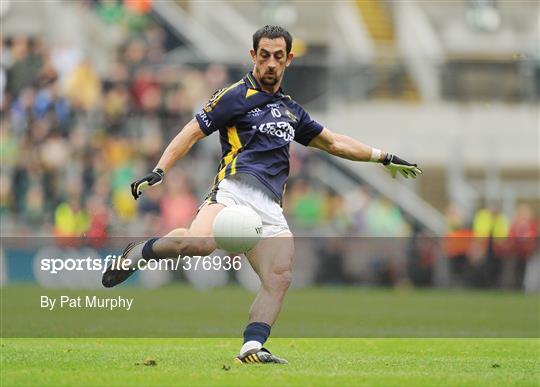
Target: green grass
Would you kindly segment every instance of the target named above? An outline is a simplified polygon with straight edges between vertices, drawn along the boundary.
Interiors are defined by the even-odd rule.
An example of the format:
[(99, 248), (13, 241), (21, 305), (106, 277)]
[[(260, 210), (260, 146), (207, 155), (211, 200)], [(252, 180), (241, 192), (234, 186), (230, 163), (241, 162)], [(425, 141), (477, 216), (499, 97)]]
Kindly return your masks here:
[[(537, 386), (540, 379), (539, 358), (539, 341), (535, 339), (306, 339), (271, 339), (269, 346), (275, 353), (288, 358), (290, 365), (234, 365), (227, 371), (222, 366), (231, 366), (231, 357), (238, 349), (238, 339), (208, 339), (3, 339), (2, 344), (1, 386), (24, 385), (141, 385), (184, 385), (188, 386), (209, 385), (251, 386), (256, 385), (336, 386), (355, 385), (389, 386), (393, 385), (406, 386)], [(139, 365), (146, 358), (156, 359), (157, 366)]]
[[(540, 375), (539, 304), (538, 296), (527, 296), (516, 292), (385, 289), (350, 287), (322, 287), (291, 290), (268, 345), (272, 351), (290, 361), (287, 366), (257, 365), (233, 366), (227, 370), (241, 343), (239, 338), (247, 317), (247, 311), (254, 295), (238, 287), (225, 287), (202, 293), (186, 286), (172, 286), (152, 290), (127, 286), (109, 291), (55, 290), (26, 285), (9, 286), (1, 289), (2, 332), (0, 386), (41, 385), (187, 385), (275, 385), (320, 386), (367, 385), (382, 386), (457, 385), (480, 386), (539, 386)], [(49, 312), (39, 307), (40, 295), (55, 297), (62, 295), (81, 296), (87, 295), (134, 297), (134, 308), (130, 311), (66, 309)], [(140, 365), (147, 358), (156, 359), (157, 366)]]
[[(291, 289), (286, 298), (281, 316), (273, 330), (274, 337), (467, 337), (533, 337), (539, 337), (540, 325), (540, 307), (537, 295), (525, 295), (515, 292), (428, 290), (401, 290), (348, 287), (318, 287), (320, 288)], [(171, 286), (152, 290), (127, 286), (106, 290), (83, 291), (50, 289), (16, 285), (1, 289), (2, 337), (238, 337), (246, 321), (248, 308), (255, 295), (238, 287), (226, 287), (202, 293), (186, 286)], [(40, 295), (55, 297), (62, 295), (82, 296), (86, 294), (111, 297), (120, 295), (135, 298), (132, 311), (116, 311), (88, 309), (68, 309), (49, 311), (40, 308)]]

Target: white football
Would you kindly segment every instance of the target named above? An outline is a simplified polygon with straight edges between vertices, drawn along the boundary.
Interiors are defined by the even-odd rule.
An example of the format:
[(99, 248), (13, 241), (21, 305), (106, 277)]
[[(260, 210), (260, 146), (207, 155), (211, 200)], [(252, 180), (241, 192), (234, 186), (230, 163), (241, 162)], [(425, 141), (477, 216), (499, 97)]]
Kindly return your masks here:
[(218, 213), (213, 224), (213, 235), (218, 247), (232, 253), (243, 253), (255, 246), (262, 236), (262, 221), (259, 215), (252, 209), (246, 206), (238, 205), (234, 205), (226, 207)]

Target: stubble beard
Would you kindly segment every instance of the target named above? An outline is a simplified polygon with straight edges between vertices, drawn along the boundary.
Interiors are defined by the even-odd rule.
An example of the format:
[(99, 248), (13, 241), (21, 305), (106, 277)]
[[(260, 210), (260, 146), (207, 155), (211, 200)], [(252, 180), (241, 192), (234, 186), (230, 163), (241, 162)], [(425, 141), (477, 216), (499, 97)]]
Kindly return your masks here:
[(272, 88), (280, 82), (283, 74), (283, 72), (280, 74), (276, 72), (275, 72), (271, 74), (265, 73), (261, 73), (261, 69), (259, 68), (255, 68), (255, 72), (259, 77), (259, 81), (261, 85), (270, 88)]
[(273, 73), (275, 74), (271, 74), (270, 76), (265, 74), (261, 78), (261, 83), (265, 86), (272, 87), (279, 83), (280, 79), (280, 78), (277, 73)]

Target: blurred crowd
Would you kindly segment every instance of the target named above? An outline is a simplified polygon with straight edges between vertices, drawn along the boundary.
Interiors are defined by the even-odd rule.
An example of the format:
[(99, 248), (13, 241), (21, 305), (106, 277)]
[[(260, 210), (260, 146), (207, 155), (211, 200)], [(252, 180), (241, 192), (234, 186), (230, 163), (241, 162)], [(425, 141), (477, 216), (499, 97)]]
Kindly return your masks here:
[(465, 222), (459, 210), (454, 206), (450, 206), (447, 210), (447, 216), (449, 224), (449, 230), (443, 246), (443, 251), (450, 261), (451, 272), (455, 281), (459, 284), (480, 287), (502, 286), (507, 287), (519, 287), (523, 284), (527, 263), (537, 255), (540, 247), (539, 240), (539, 229), (540, 223), (531, 206), (524, 204), (519, 205), (512, 218), (506, 216), (497, 205), (492, 204), (478, 210), (469, 225)]
[[(13, 36), (2, 41), (2, 62), (1, 139), (0, 210), (4, 235), (26, 235), (87, 236), (91, 237), (160, 235), (174, 228), (188, 226), (211, 185), (220, 156), (217, 137), (202, 141), (167, 175), (166, 184), (147, 191), (137, 203), (131, 198), (129, 184), (153, 168), (167, 144), (216, 89), (231, 83), (231, 77), (227, 68), (221, 65), (193, 66), (163, 64), (166, 35), (160, 26), (141, 16), (135, 24), (117, 2), (93, 2), (94, 10), (105, 22), (131, 29), (126, 39), (119, 44), (115, 57), (101, 74), (89, 58), (76, 47), (63, 44), (52, 45), (39, 37)], [(312, 166), (319, 161), (310, 157), (309, 151), (293, 152), (291, 180), (287, 188), (284, 210), (293, 227), (319, 234), (407, 236), (411, 229), (396, 205), (362, 188), (345, 198), (328, 187), (314, 187), (310, 179), (303, 174), (302, 165), (307, 162)]]
[[(151, 191), (138, 204), (130, 197), (129, 184), (137, 177), (152, 169), (167, 143), (192, 116), (194, 112), (214, 90), (228, 83), (227, 70), (220, 65), (200, 69), (184, 66), (160, 66), (160, 57), (165, 52), (165, 35), (160, 27), (141, 17), (137, 23), (125, 17), (117, 2), (96, 3), (95, 12), (108, 23), (128, 23), (133, 30), (119, 46), (115, 58), (105, 72), (99, 73), (90, 59), (76, 47), (63, 44), (51, 45), (39, 37), (13, 36), (1, 42), (2, 58), (1, 145), (2, 159), (0, 205), (4, 232), (8, 235), (53, 235), (63, 236), (86, 235), (90, 236), (159, 234), (171, 228), (188, 225), (195, 212), (202, 193), (196, 190), (199, 172), (207, 176), (206, 186), (210, 184), (213, 171), (200, 170), (198, 160), (204, 157), (197, 147), (168, 177), (168, 184)], [(200, 163), (206, 170), (215, 160)], [(185, 168), (192, 165), (198, 168)]]
[[(470, 220), (466, 219), (457, 206), (451, 205), (446, 209), (447, 225), (447, 234), (441, 238), (435, 238), (427, 233), (419, 230), (411, 240), (407, 265), (408, 278), (416, 285), (432, 285), (435, 280), (437, 260), (439, 255), (448, 259), (448, 272), (444, 273), (447, 283), (456, 286), (522, 288), (526, 281), (528, 264), (532, 276), (538, 278), (539, 273), (531, 268), (536, 265), (532, 261), (540, 262), (540, 221), (530, 205), (521, 203), (515, 211), (512, 217), (508, 217), (494, 204), (479, 208)], [(536, 279), (531, 287), (539, 288), (540, 284)]]
[[(145, 2), (89, 1), (95, 13), (105, 22), (130, 31), (118, 45), (114, 58), (105, 71), (99, 72), (88, 56), (75, 47), (64, 44), (52, 45), (38, 37), (12, 36), (0, 42), (0, 151), (2, 159), (0, 174), (0, 212), (3, 236), (86, 236), (91, 237), (160, 235), (174, 228), (188, 226), (211, 185), (220, 156), (216, 137), (200, 142), (168, 173), (165, 184), (147, 191), (137, 203), (131, 197), (129, 184), (153, 168), (165, 147), (215, 90), (233, 82), (229, 69), (220, 65), (193, 66), (164, 64), (163, 57), (166, 52), (166, 32), (146, 16)], [(480, 209), (468, 225), (452, 206), (448, 212), (449, 235), (439, 243), (431, 234), (414, 224), (390, 201), (361, 185), (344, 196), (305, 173), (305, 166), (325, 162), (299, 146), (293, 146), (291, 154), (291, 175), (285, 195), (284, 210), (292, 229), (303, 235), (390, 237), (409, 237), (408, 247), (400, 247), (406, 254), (406, 267), (391, 260), (378, 260), (373, 269), (378, 275), (381, 283), (396, 283), (405, 277), (417, 285), (433, 284), (437, 259), (441, 253), (448, 257), (454, 283), (475, 286), (490, 286), (502, 283), (518, 285), (523, 279), (526, 264), (538, 247), (538, 221), (530, 207), (520, 206), (511, 220), (493, 208)], [(339, 246), (321, 246), (320, 276), (328, 282), (334, 273), (337, 282), (347, 278), (346, 270), (340, 263)], [(126, 3), (142, 8), (125, 8)]]
[[(11, 234), (80, 235), (105, 235), (116, 232), (122, 234), (153, 232), (176, 225), (184, 226), (197, 207), (193, 183), (185, 168), (172, 172), (167, 185), (150, 195), (137, 207), (129, 195), (129, 184), (136, 177), (152, 168), (167, 142), (191, 116), (194, 110), (214, 89), (227, 81), (225, 69), (210, 67), (204, 71), (188, 68), (157, 68), (150, 63), (152, 48), (153, 27), (149, 27), (141, 36), (126, 42), (119, 49), (117, 58), (104, 75), (98, 74), (91, 62), (76, 50), (49, 46), (43, 40), (16, 35), (2, 45), (2, 58), (7, 80), (3, 94), (1, 135), (2, 142), (1, 211), (8, 224), (16, 228)], [(195, 163), (199, 155), (196, 151), (183, 163)], [(180, 208), (177, 219), (171, 219), (170, 213)], [(167, 207), (172, 207), (173, 211), (162, 211)]]

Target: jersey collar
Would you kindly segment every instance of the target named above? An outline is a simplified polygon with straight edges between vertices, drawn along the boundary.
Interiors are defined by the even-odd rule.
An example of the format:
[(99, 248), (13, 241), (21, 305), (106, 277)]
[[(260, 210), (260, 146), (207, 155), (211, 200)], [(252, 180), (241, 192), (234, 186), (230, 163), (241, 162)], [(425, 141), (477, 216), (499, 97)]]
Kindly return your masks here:
[[(247, 86), (252, 89), (257, 90), (261, 92), (265, 92), (266, 93), (261, 87), (257, 80), (254, 76), (252, 71), (249, 71), (244, 78), (244, 80)], [(274, 96), (279, 97), (284, 96), (284, 94), (282, 88), (280, 87), (276, 93), (275, 92)]]

